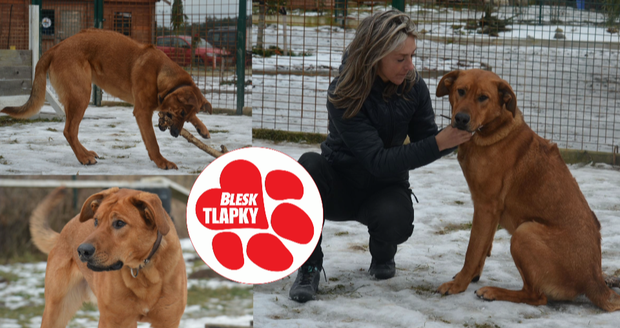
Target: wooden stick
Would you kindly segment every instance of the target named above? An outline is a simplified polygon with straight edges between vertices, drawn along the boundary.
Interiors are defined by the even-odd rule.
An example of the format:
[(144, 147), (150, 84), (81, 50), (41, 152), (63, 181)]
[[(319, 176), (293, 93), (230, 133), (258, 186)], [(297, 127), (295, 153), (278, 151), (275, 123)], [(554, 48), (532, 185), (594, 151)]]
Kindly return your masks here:
[[(204, 151), (210, 155), (216, 158), (223, 155), (223, 154), (228, 152), (227, 146), (221, 145), (221, 152), (205, 144), (198, 139), (194, 136), (187, 130), (184, 127), (179, 134), (184, 137), (187, 141), (195, 145), (200, 149)], [(160, 112), (159, 117), (160, 127), (164, 127), (166, 130), (169, 129), (172, 123), (171, 119), (164, 114)]]

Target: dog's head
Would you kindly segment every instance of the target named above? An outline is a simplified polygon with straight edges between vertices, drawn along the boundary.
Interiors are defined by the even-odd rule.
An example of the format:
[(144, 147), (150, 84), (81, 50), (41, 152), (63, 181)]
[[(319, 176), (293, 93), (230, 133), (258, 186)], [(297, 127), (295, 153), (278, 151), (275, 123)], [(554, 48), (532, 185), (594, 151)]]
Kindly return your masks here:
[(93, 224), (95, 229), (76, 250), (81, 261), (86, 263), (88, 268), (94, 271), (108, 271), (121, 269), (125, 264), (133, 268), (138, 267), (149, 255), (157, 238), (157, 232), (166, 235), (170, 230), (170, 220), (158, 196), (150, 193), (126, 189), (112, 188), (90, 196), (85, 202), (79, 215), (79, 219), (82, 224)]
[[(158, 94), (159, 110), (169, 117), (172, 121), (170, 128), (170, 132), (173, 137), (178, 137), (182, 129), (185, 122), (191, 122), (196, 128), (199, 134), (205, 138), (209, 138), (208, 130), (196, 115), (200, 111), (205, 111), (212, 114), (212, 107), (209, 102), (199, 90), (198, 88), (192, 85), (185, 85), (171, 91), (167, 90)], [(165, 131), (166, 128), (160, 125), (160, 130)]]
[(473, 132), (502, 115), (507, 111), (514, 117), (517, 106), (517, 102), (515, 94), (509, 84), (494, 73), (488, 71), (476, 69), (470, 70), (458, 71), (453, 71), (443, 76), (437, 87), (436, 96), (441, 97), (449, 94), (449, 99), (452, 109), (451, 123), (453, 127), (471, 132)]

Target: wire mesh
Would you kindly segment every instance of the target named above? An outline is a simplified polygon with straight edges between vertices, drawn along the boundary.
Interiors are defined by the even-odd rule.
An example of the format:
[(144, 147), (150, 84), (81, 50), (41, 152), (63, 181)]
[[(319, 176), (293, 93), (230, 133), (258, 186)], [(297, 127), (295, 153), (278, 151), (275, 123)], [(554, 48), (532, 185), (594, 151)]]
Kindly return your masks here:
[[(486, 1), (448, 0), (405, 1), (405, 10), (418, 24), (418, 48), (414, 64), (428, 85), (433, 99), (437, 123), (441, 128), (450, 122), (439, 114), (449, 115), (450, 107), (447, 98), (435, 98), (434, 91), (442, 76), (451, 70), (477, 68), (492, 70), (512, 85), (527, 123), (540, 135), (555, 142), (562, 148), (611, 152), (614, 146), (620, 144), (620, 113), (618, 109), (620, 86), (618, 17), (620, 13), (620, 2), (613, 0), (579, 1), (557, 0), (502, 0)], [(391, 1), (291, 0), (254, 1), (253, 12), (253, 76), (255, 88), (253, 103), (253, 127), (279, 130), (327, 133), (326, 91), (329, 83), (337, 73), (344, 49), (353, 39), (357, 25), (361, 20), (375, 12), (392, 9)]]
[(28, 21), (30, 0), (3, 0), (0, 4), (0, 49), (28, 50), (29, 46), (29, 28)]

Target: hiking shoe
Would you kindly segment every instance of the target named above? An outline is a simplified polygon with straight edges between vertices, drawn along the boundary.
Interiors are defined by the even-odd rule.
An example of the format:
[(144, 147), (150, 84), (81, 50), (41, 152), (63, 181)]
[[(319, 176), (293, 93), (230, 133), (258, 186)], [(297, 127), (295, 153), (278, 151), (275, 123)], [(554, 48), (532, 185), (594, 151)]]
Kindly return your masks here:
[(293, 300), (302, 303), (306, 302), (310, 300), (314, 300), (319, 284), (321, 267), (312, 265), (302, 265), (299, 270), (296, 278), (289, 292), (289, 297)]
[(387, 262), (381, 263), (376, 263), (374, 259), (372, 261), (370, 267), (368, 271), (371, 276), (373, 276), (377, 279), (381, 280), (388, 279), (394, 277), (395, 273), (395, 262), (393, 258)]

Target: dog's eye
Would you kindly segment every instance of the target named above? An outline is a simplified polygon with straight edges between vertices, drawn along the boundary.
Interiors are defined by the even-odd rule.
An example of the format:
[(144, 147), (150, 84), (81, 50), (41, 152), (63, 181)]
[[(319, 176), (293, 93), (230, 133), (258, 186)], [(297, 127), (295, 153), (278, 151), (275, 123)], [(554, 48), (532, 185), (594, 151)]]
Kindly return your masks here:
[(94, 220), (94, 226), (97, 227), (98, 225), (98, 220), (96, 217)]
[(126, 224), (125, 222), (120, 220), (117, 220), (113, 222), (113, 228), (118, 229), (119, 229), (125, 226)]
[(459, 95), (460, 97), (461, 95), (461, 97), (465, 95), (465, 90), (463, 89), (459, 89), (457, 90)]
[(185, 114), (185, 111), (181, 111), (181, 116), (185, 116), (186, 112)]
[(484, 95), (482, 95), (478, 97), (479, 102), (482, 102), (488, 99), (488, 96)]

